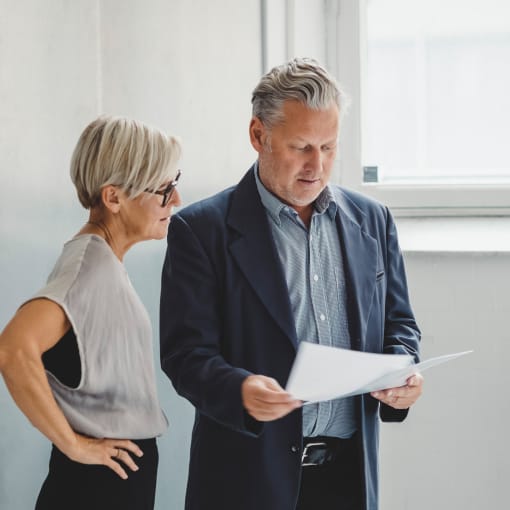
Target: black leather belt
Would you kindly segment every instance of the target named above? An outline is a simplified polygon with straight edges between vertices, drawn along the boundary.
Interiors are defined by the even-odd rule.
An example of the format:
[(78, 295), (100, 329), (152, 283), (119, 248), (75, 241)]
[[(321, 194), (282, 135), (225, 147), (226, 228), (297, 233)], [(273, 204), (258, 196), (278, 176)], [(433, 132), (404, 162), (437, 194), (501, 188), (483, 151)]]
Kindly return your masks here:
[(319, 466), (333, 462), (344, 452), (355, 447), (355, 436), (347, 439), (343, 439), (332, 437), (319, 436), (315, 437), (307, 437), (303, 439), (303, 450), (301, 463), (302, 467)]

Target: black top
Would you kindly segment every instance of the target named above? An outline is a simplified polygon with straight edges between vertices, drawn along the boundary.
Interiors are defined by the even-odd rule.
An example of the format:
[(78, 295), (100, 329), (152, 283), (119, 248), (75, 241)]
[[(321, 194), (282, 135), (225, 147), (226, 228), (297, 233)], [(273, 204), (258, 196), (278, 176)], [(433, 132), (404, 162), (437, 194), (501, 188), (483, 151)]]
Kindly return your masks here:
[(45, 369), (54, 375), (60, 382), (69, 387), (73, 388), (77, 388), (81, 379), (81, 366), (79, 352), (76, 337), (73, 329), (71, 327), (60, 340), (51, 348), (42, 355), (42, 358)]

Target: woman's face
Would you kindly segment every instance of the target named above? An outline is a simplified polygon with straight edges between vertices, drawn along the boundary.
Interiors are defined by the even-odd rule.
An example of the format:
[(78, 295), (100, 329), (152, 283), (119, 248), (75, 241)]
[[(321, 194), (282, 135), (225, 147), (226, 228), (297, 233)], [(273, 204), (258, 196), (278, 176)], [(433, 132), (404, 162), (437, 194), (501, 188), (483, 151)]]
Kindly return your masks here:
[[(155, 239), (162, 239), (166, 237), (171, 215), (174, 207), (182, 205), (178, 190), (174, 187), (166, 205), (162, 206), (164, 199), (164, 195), (151, 192), (144, 192), (135, 198), (130, 200), (124, 193), (123, 204), (119, 212), (127, 237), (134, 239), (136, 241)], [(163, 192), (169, 183), (164, 183), (157, 192)]]

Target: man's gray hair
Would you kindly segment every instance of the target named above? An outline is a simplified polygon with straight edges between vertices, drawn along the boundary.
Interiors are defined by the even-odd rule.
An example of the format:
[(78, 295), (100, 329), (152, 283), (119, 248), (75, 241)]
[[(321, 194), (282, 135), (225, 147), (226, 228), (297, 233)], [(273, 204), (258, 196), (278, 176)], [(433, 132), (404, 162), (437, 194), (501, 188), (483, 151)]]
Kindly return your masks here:
[(332, 104), (336, 104), (342, 114), (346, 104), (346, 96), (330, 73), (315, 60), (310, 58), (294, 58), (288, 62), (275, 67), (262, 77), (259, 83), (252, 93), (252, 115), (260, 119), (265, 126), (270, 129), (283, 119), (283, 105), (285, 101), (294, 100), (301, 102), (309, 108), (317, 110), (323, 110), (329, 108)]

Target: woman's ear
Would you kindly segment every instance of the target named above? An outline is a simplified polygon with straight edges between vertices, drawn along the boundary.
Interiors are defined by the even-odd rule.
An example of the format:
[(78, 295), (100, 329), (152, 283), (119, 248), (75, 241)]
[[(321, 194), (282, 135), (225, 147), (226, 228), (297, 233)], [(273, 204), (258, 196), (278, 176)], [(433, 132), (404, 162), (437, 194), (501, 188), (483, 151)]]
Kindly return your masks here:
[(117, 213), (120, 209), (119, 189), (115, 186), (111, 185), (107, 185), (102, 188), (101, 193), (101, 198), (103, 203), (105, 207), (113, 213)]

